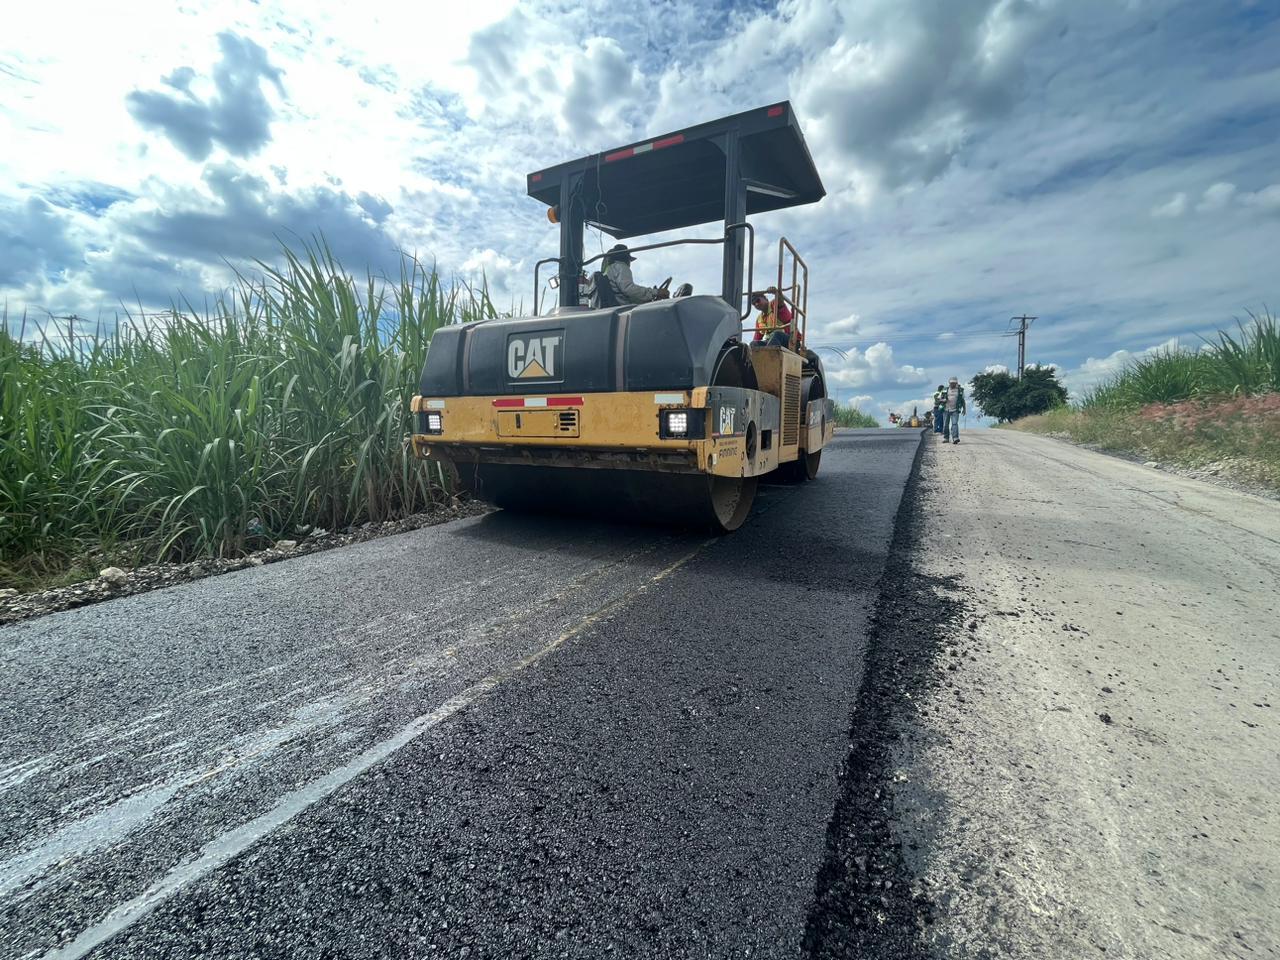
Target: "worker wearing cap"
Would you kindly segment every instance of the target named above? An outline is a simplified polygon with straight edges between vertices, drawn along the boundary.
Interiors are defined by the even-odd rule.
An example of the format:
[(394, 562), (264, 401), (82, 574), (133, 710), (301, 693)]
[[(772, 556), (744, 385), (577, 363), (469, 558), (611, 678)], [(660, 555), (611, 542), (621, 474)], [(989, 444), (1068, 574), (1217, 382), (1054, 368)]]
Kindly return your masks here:
[(667, 298), (670, 292), (662, 287), (650, 287), (638, 284), (634, 280), (630, 265), (636, 258), (630, 254), (629, 248), (624, 244), (619, 243), (610, 248), (605, 255), (603, 272), (621, 302), (632, 304), (644, 303)]
[(777, 294), (777, 288), (770, 286), (766, 292), (775, 294), (774, 300), (770, 301), (766, 293), (756, 292), (751, 294), (751, 303), (760, 313), (757, 319), (754, 342), (759, 343), (763, 341), (765, 345), (789, 347), (790, 343), (793, 317), (789, 309)]
[(953, 376), (949, 380), (944, 399), (944, 408), (946, 421), (942, 435), (942, 443), (947, 442), (949, 433), (952, 444), (959, 444), (959, 417), (966, 412), (966, 406), (963, 387), (959, 385), (958, 378)]
[(943, 384), (939, 384), (933, 396), (933, 422), (934, 432), (941, 434), (944, 432), (947, 389)]

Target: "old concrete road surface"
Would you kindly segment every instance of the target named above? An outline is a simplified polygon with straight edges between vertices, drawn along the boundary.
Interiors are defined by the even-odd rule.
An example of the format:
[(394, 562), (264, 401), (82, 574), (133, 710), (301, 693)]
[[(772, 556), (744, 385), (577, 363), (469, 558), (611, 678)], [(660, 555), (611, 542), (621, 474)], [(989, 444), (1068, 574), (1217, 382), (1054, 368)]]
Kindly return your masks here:
[(863, 665), (866, 623), (920, 435), (912, 430), (840, 434), (812, 485), (764, 490), (749, 525), (727, 538), (493, 514), (34, 620), (0, 630), (4, 686), (0, 704), (0, 956), (6, 957), (767, 956), (799, 955)]
[(991, 429), (968, 432), (959, 446), (928, 447), (919, 473), (925, 550), (916, 561), (919, 580), (940, 585), (953, 619), (943, 609), (935, 675), (897, 720), (894, 823), (902, 849), (913, 852), (915, 878), (937, 906), (935, 922), (924, 927), (926, 944), (945, 957), (1086, 958), (1280, 958), (1280, 747), (1276, 719), (1280, 683), (1280, 504), (1039, 437)]

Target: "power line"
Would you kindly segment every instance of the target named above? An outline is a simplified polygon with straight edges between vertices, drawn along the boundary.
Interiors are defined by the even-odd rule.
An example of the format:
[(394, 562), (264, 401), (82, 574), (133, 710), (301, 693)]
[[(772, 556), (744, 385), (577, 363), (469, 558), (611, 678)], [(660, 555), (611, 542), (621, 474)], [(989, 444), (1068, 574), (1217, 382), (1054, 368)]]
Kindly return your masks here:
[(919, 334), (919, 335), (852, 337), (847, 338), (839, 337), (826, 338), (810, 341), (811, 345), (854, 345), (862, 343), (880, 343), (935, 341), (943, 344), (957, 340), (1002, 338), (1015, 336), (1016, 332), (992, 330), (993, 331), (976, 331), (956, 333), (946, 336), (939, 334)]

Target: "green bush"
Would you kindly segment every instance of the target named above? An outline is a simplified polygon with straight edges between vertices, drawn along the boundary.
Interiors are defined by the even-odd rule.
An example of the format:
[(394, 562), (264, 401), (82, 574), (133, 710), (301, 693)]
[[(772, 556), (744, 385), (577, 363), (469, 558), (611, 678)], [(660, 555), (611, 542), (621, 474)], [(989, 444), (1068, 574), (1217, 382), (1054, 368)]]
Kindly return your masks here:
[(162, 316), (126, 317), (109, 335), (88, 334), (72, 320), (55, 331), (46, 324), (36, 345), (0, 333), (0, 582), (20, 582), (63, 567), (85, 551), (124, 551), (136, 560), (234, 556), (294, 533), (300, 524), (334, 528), (370, 520), (393, 519), (422, 509), (439, 496), (439, 474), (413, 458), (403, 439), (410, 429), (407, 408), (432, 334), (440, 325), (495, 315), (486, 291), (443, 282), (434, 270), (406, 256), (399, 277), (352, 279), (323, 246), (285, 253), (282, 267), (239, 277), (233, 289), (204, 312), (177, 308)]

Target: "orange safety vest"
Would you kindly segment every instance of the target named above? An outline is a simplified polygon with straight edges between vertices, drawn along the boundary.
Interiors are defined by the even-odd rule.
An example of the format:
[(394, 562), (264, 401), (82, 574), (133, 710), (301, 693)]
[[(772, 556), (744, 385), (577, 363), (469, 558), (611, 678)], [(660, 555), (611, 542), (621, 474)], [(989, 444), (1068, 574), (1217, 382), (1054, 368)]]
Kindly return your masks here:
[(771, 302), (766, 310), (760, 313), (757, 323), (757, 330), (766, 338), (779, 329), (783, 329), (790, 333), (791, 321), (790, 316), (781, 323), (778, 318), (779, 313), (776, 302)]

